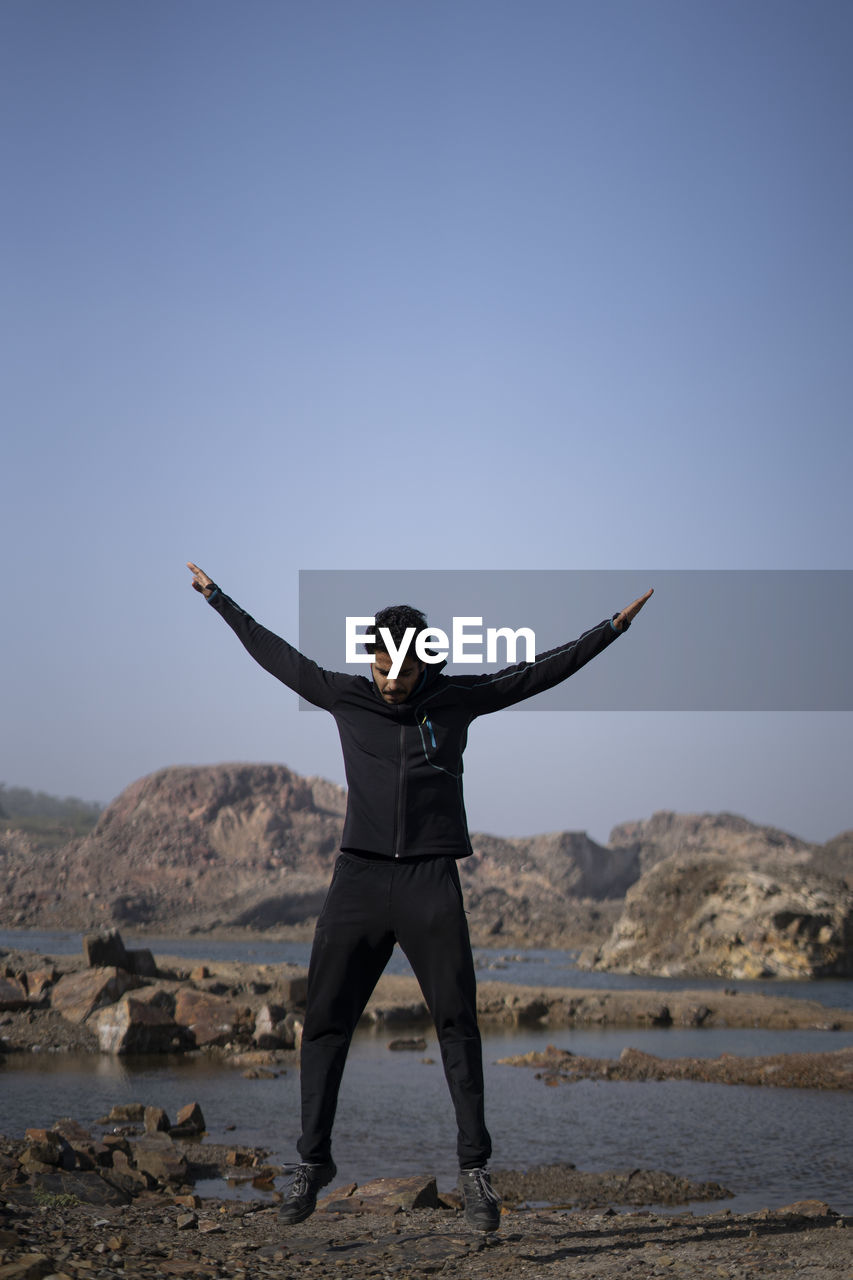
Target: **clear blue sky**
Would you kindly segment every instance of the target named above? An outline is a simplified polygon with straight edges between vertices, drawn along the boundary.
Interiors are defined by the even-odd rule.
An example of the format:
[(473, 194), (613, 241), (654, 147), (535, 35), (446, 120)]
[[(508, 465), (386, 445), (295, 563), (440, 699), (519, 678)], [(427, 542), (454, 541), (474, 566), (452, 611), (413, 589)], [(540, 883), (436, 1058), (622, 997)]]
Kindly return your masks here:
[[(184, 562), (193, 558), (266, 625), (295, 634), (299, 569), (599, 568), (654, 569), (850, 568), (851, 407), (853, 403), (853, 8), (848, 0), (436, 0), (420, 5), (378, 0), (181, 0), (6, 0), (0, 8), (0, 85), (3, 191), (2, 671), (0, 781), (106, 801), (140, 775), (169, 764), (268, 759), (343, 781), (336, 731), (328, 718), (298, 713), (295, 698), (250, 663), (228, 630), (190, 589)], [(560, 713), (496, 716), (474, 727), (466, 761), (471, 827), (506, 834), (581, 827), (605, 839), (612, 824), (663, 809), (732, 810), (818, 840), (850, 827), (851, 715)], [(653, 626), (654, 600), (636, 625)]]

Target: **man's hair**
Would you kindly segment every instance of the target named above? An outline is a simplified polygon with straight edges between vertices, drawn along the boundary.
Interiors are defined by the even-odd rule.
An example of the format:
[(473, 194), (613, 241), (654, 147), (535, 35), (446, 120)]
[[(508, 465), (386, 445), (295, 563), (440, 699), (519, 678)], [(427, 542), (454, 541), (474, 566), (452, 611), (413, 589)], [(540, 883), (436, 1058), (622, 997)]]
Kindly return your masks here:
[(385, 643), (378, 631), (381, 626), (389, 631), (395, 646), (399, 647), (407, 628), (414, 627), (416, 635), (428, 626), (424, 613), (409, 605), (396, 605), (386, 607), (375, 614), (375, 623), (374, 627), (375, 643), (366, 642), (366, 648), (369, 653), (388, 653)]

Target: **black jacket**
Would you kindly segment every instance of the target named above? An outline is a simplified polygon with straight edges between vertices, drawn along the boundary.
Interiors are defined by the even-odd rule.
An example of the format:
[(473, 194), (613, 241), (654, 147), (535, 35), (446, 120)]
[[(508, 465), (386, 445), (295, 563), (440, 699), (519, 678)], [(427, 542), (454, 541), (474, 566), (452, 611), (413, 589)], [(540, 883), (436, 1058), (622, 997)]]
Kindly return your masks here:
[(421, 683), (405, 702), (393, 706), (384, 701), (371, 678), (327, 671), (258, 623), (218, 588), (208, 602), (228, 623), (258, 663), (303, 698), (334, 715), (341, 740), (348, 786), (348, 801), (341, 848), (387, 857), (444, 855), (459, 858), (471, 853), (462, 789), (462, 758), (469, 724), (477, 717), (517, 703), (562, 682), (603, 650), (619, 635), (607, 618), (574, 641), (496, 673), (473, 676), (444, 676), (444, 663), (427, 666)]

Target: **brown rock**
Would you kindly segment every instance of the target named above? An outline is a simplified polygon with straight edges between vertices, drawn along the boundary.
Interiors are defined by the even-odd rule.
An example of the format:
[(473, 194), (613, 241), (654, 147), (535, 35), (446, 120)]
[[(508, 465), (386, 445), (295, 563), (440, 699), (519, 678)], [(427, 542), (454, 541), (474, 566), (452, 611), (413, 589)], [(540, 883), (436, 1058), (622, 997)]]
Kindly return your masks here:
[(33, 1181), (35, 1189), (54, 1195), (72, 1196), (86, 1204), (99, 1205), (119, 1205), (128, 1204), (130, 1195), (98, 1173), (90, 1172), (54, 1170), (47, 1174), (39, 1174)]
[(38, 1002), (46, 995), (57, 980), (59, 975), (57, 970), (53, 965), (26, 972), (27, 989), (31, 1001)]
[(141, 977), (156, 978), (158, 973), (156, 961), (150, 949), (132, 949), (127, 951), (128, 967), (130, 972)]
[(426, 1021), (430, 1021), (430, 1016), (426, 1006), (423, 1001), (416, 1001), (406, 1004), (386, 1004), (372, 1000), (368, 1007), (368, 1014), (371, 1020), (379, 1026), (406, 1025), (417, 1025)]
[(307, 996), (307, 974), (284, 975), (279, 984), (283, 1004), (287, 1010), (304, 1009), (306, 1004)]
[(143, 1122), (145, 1108), (144, 1104), (137, 1102), (133, 1103), (115, 1104), (111, 1109), (107, 1117), (98, 1123), (109, 1124), (138, 1124)]
[(197, 1047), (224, 1045), (234, 1038), (236, 1026), (243, 1013), (242, 1009), (226, 998), (184, 987), (177, 993), (175, 1008), (175, 1021), (190, 1033)]
[(425, 1208), (438, 1208), (439, 1202), (435, 1177), (425, 1175), (405, 1178), (380, 1178), (361, 1185), (352, 1195), (342, 1196), (341, 1191), (333, 1192), (318, 1202), (318, 1209), (327, 1212), (394, 1212)]
[(0, 977), (0, 1011), (9, 1012), (18, 1011), (29, 1007), (31, 1001), (26, 987), (22, 981), (15, 977)]
[(98, 1167), (106, 1167), (112, 1163), (112, 1156), (109, 1147), (104, 1143), (95, 1139), (78, 1121), (66, 1118), (56, 1122), (53, 1127), (53, 1132), (57, 1133), (66, 1141), (76, 1157), (77, 1166), (82, 1170), (93, 1170)]
[(149, 1134), (161, 1132), (169, 1133), (171, 1127), (168, 1115), (164, 1109), (154, 1106), (146, 1106), (144, 1116), (144, 1122), (145, 1132)]
[(59, 1133), (52, 1130), (36, 1129), (27, 1129), (26, 1134), (29, 1144), (22, 1158), (22, 1164), (27, 1166), (42, 1165), (63, 1168), (69, 1170), (74, 1168), (76, 1161), (75, 1154), (67, 1141)]
[(287, 1014), (285, 1021), (285, 1046), (295, 1048), (298, 1052), (301, 1048), (304, 1019), (300, 1016), (292, 1012)]
[(115, 1151), (113, 1157), (113, 1164), (109, 1175), (112, 1183), (130, 1195), (134, 1196), (154, 1185), (155, 1181), (153, 1176), (134, 1167), (128, 1154), (123, 1151)]
[(776, 1216), (793, 1216), (811, 1218), (837, 1218), (838, 1216), (832, 1208), (824, 1202), (817, 1199), (809, 1199), (795, 1202), (782, 1207), (775, 1211)]
[(124, 992), (138, 985), (138, 980), (124, 970), (98, 968), (63, 976), (53, 989), (51, 1004), (67, 1021), (81, 1024), (95, 1011), (118, 1001)]
[(182, 1047), (182, 1032), (168, 1011), (151, 1002), (147, 1003), (125, 994), (118, 1002), (100, 1010), (96, 1020), (97, 1033), (101, 1052), (117, 1054), (172, 1052)]
[(232, 1149), (227, 1152), (225, 1158), (225, 1163), (230, 1166), (237, 1168), (251, 1168), (255, 1160), (255, 1156), (253, 1150), (241, 1149)]
[(256, 1015), (253, 1036), (254, 1043), (261, 1049), (274, 1049), (287, 1047), (288, 1031), (285, 1022), (286, 1009), (281, 1005), (273, 1004), (264, 1004)]
[(110, 929), (83, 936), (83, 952), (89, 967), (100, 967), (115, 968), (131, 971), (131, 967), (126, 949), (117, 929)]
[(550, 1009), (550, 1002), (543, 996), (536, 996), (531, 998), (514, 994), (508, 994), (505, 999), (505, 1005), (512, 1015), (515, 1022), (520, 1025), (534, 1025), (546, 1017)]
[(183, 1183), (187, 1176), (187, 1165), (185, 1160), (175, 1148), (171, 1138), (165, 1133), (159, 1132), (146, 1135), (134, 1141), (131, 1147), (133, 1161), (137, 1169), (150, 1175), (159, 1181)]
[(0, 1280), (42, 1280), (55, 1270), (52, 1259), (42, 1253), (29, 1253), (17, 1260), (0, 1266)]
[(195, 1101), (180, 1108), (177, 1114), (175, 1130), (179, 1130), (183, 1134), (189, 1134), (202, 1135), (206, 1130), (206, 1122), (200, 1105)]

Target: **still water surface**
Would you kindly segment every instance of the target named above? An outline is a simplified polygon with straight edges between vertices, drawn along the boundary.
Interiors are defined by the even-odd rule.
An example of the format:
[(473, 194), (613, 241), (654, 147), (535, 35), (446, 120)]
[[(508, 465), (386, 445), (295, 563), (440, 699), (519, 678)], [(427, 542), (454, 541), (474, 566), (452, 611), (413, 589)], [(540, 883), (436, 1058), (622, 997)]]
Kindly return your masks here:
[[(578, 1053), (615, 1058), (628, 1044), (662, 1056), (772, 1053), (839, 1048), (853, 1044), (853, 1033), (699, 1029), (575, 1030), (502, 1029), (484, 1035), (488, 1120), (494, 1143), (494, 1168), (569, 1160), (582, 1169), (653, 1168), (725, 1184), (735, 1198), (705, 1206), (745, 1211), (817, 1196), (840, 1212), (853, 1213), (853, 1098), (851, 1094), (678, 1082), (582, 1082), (549, 1089), (530, 1070), (498, 1065), (497, 1059), (554, 1043)], [(91, 1124), (118, 1102), (140, 1101), (164, 1107), (171, 1116), (187, 1101), (199, 1100), (207, 1119), (209, 1141), (265, 1145), (274, 1161), (291, 1162), (298, 1133), (298, 1072), (292, 1068), (273, 1080), (246, 1080), (238, 1070), (204, 1060), (171, 1057), (130, 1059), (28, 1055), (25, 1061), (10, 1056), (0, 1074), (0, 1132), (19, 1137), (28, 1125), (48, 1125), (65, 1114)], [(455, 1181), (455, 1128), (434, 1037), (428, 1032), (426, 1053), (388, 1052), (389, 1033), (364, 1029), (355, 1036), (341, 1092), (334, 1144), (340, 1183), (429, 1171), (447, 1188)], [(671, 988), (729, 986), (811, 997), (836, 1007), (853, 1007), (853, 983), (744, 983), (668, 980), (585, 973), (571, 968), (571, 953), (477, 951), (479, 976), (538, 985)], [(157, 954), (194, 958), (306, 963), (309, 945), (260, 941), (219, 943), (196, 939), (140, 939)], [(0, 947), (59, 955), (80, 951), (80, 934), (37, 934), (0, 933)], [(405, 960), (395, 954), (391, 968), (405, 973)], [(202, 1188), (205, 1194), (224, 1194), (219, 1183)]]

